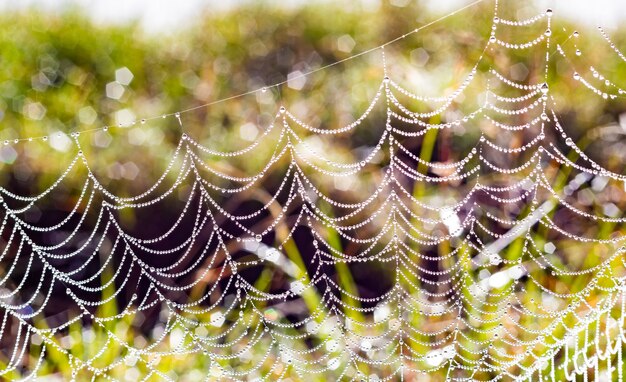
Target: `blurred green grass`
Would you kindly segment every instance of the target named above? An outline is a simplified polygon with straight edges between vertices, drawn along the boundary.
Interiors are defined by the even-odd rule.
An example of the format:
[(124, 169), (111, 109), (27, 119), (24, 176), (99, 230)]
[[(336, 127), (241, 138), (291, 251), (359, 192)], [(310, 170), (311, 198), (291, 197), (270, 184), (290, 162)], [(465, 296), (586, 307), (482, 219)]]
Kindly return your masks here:
[[(104, 125), (116, 126), (125, 116), (150, 117), (192, 107), (287, 79), (290, 72), (311, 70), (386, 41), (434, 18), (418, 5), (400, 9), (385, 3), (380, 10), (354, 12), (329, 4), (290, 9), (271, 9), (251, 3), (226, 13), (206, 13), (174, 35), (145, 35), (138, 24), (97, 26), (76, 9), (55, 17), (33, 10), (0, 16), (0, 97), (1, 123), (0, 140), (85, 130)], [(260, 100), (252, 96), (197, 110), (184, 116), (185, 131), (210, 147), (232, 149), (246, 145), (241, 133), (241, 125), (266, 126), (279, 105), (290, 105), (319, 126), (337, 128), (364, 110), (382, 74), (380, 56), (370, 55), (308, 77), (300, 91), (285, 87), (273, 89), (269, 98)], [(451, 18), (387, 50), (393, 79), (411, 81), (407, 73), (420, 75), (427, 88), (449, 89), (457, 85), (457, 75), (471, 68), (489, 31), (491, 9), (486, 5)], [(129, 128), (113, 128), (105, 133), (85, 133), (78, 139), (100, 179), (120, 195), (134, 194), (150, 186), (168, 162), (182, 131), (175, 121), (169, 119)], [(550, 68), (551, 88), (558, 94), (557, 111), (569, 121), (572, 134), (583, 144), (589, 135), (605, 125), (617, 125), (624, 108), (624, 100), (607, 101), (592, 96), (571, 79), (571, 69), (558, 59)], [(64, 168), (76, 150), (71, 146), (21, 143), (0, 148), (0, 183), (36, 193), (47, 186)], [(109, 361), (126, 354), (124, 348), (107, 345), (107, 334), (94, 327), (90, 343), (84, 340), (86, 329), (77, 324), (70, 327), (69, 335), (75, 345), (71, 350), (82, 357), (96, 355), (105, 345)], [(204, 357), (184, 357), (160, 362), (159, 370), (192, 381), (212, 367)], [(589, 146), (590, 152), (615, 172), (624, 172), (620, 139)], [(612, 75), (614, 82), (626, 84), (625, 64), (607, 50), (585, 57)], [(327, 149), (352, 160), (354, 144), (370, 144), (377, 130), (360, 129), (350, 143), (339, 139)], [(69, 376), (68, 360), (50, 348), (43, 371)], [(137, 332), (131, 316), (109, 330), (132, 342), (142, 335)], [(419, 148), (422, 160), (438, 159), (435, 129)], [(354, 295), (359, 290), (348, 267), (336, 267), (342, 286)], [(580, 29), (583, 36), (577, 44), (586, 52), (603, 43), (595, 32)], [(554, 34), (554, 41), (564, 41), (576, 27), (565, 22)], [(128, 85), (116, 84), (116, 71), (127, 67), (134, 77)], [(520, 55), (495, 58), (495, 64), (505, 67), (528, 59)], [(467, 151), (472, 140), (454, 136), (453, 143), (460, 153)], [(303, 262), (296, 246), (286, 245), (285, 250), (294, 263)], [(613, 33), (619, 46), (626, 46), (623, 28)], [(258, 169), (259, 163), (241, 162), (235, 164), (247, 171)], [(124, 93), (117, 99), (107, 97), (107, 85), (112, 87)], [(416, 187), (413, 194), (418, 197), (431, 195), (434, 190)], [(112, 372), (113, 377), (128, 378), (126, 366)], [(306, 296), (311, 309), (320, 296)], [(606, 225), (598, 229), (608, 236), (613, 227)], [(115, 313), (114, 302), (101, 308)], [(342, 242), (336, 238), (330, 242), (339, 250)], [(567, 182), (567, 173), (561, 177), (561, 186)], [(19, 377), (17, 371), (4, 377)], [(141, 374), (148, 372), (139, 364)], [(260, 278), (259, 285), (270, 281)], [(479, 132), (467, 132), (476, 138)], [(356, 312), (353, 318), (363, 320)]]
[[(117, 126), (119, 121), (149, 117), (197, 106), (287, 79), (290, 73), (312, 70), (388, 40), (435, 18), (418, 5), (401, 8), (384, 3), (379, 10), (348, 10), (344, 7), (330, 4), (278, 9), (247, 3), (226, 13), (205, 13), (177, 32), (163, 35), (145, 34), (137, 23), (125, 25), (95, 25), (78, 10), (69, 10), (61, 15), (50, 15), (34, 10), (0, 15), (0, 46), (3, 62), (0, 68), (0, 140), (85, 130), (104, 125)], [(286, 86), (272, 90), (272, 96), (261, 99), (253, 95), (187, 113), (184, 117), (185, 130), (195, 138), (213, 147), (234, 149), (246, 145), (239, 128), (249, 122), (260, 129), (267, 126), (279, 105), (284, 104), (302, 113), (302, 119), (317, 126), (335, 128), (354, 118), (364, 110), (382, 74), (380, 55), (374, 53), (309, 76), (299, 91)], [(447, 19), (389, 48), (387, 53), (392, 78), (402, 84), (440, 92), (457, 85), (458, 78), (473, 65), (488, 34), (491, 4), (484, 4)], [(160, 173), (181, 133), (177, 122), (155, 120), (143, 126), (85, 135), (79, 139), (95, 171), (122, 193), (145, 189)], [(569, 124), (570, 134), (580, 137), (599, 123), (616, 125), (622, 100), (608, 101), (592, 96), (571, 78), (571, 68), (554, 54), (549, 76), (557, 98), (557, 110)], [(29, 184), (50, 182), (59, 172), (59, 163), (66, 163), (74, 151), (64, 143), (55, 146), (21, 144), (7, 149), (0, 157), (2, 182), (7, 183), (12, 163), (19, 159), (18, 171)], [(617, 84), (626, 82), (624, 63), (607, 49), (598, 49), (582, 58), (609, 74)], [(494, 64), (506, 67), (521, 61), (529, 71), (526, 81), (534, 76), (533, 61), (540, 62), (541, 57), (524, 57), (522, 52), (513, 52), (509, 57), (499, 56)], [(582, 29), (578, 45), (584, 52), (604, 44), (596, 32)], [(555, 28), (554, 42), (564, 42), (576, 27), (557, 19), (562, 24)], [(372, 140), (378, 130), (360, 129), (352, 139), (363, 144)], [(116, 84), (116, 70), (127, 68), (133, 76), (129, 85)], [(343, 140), (330, 143), (340, 155), (352, 156)], [(131, 169), (124, 174), (114, 168), (122, 154)], [(107, 98), (106, 87), (111, 84), (122, 93), (119, 99)], [(470, 140), (456, 139), (452, 143), (462, 151)], [(623, 46), (623, 33), (613, 32), (618, 46)], [(235, 163), (245, 169), (254, 170), (255, 163)]]

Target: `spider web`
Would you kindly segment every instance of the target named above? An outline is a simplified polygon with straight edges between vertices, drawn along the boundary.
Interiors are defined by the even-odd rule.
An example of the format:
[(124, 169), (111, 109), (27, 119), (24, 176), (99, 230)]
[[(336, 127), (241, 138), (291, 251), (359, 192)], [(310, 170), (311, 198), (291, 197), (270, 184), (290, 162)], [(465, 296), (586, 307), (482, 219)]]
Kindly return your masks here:
[[(3, 315), (0, 330), (5, 356), (3, 375), (19, 370), (28, 380), (47, 372), (46, 359), (63, 360), (74, 380), (109, 379), (130, 367), (140, 371), (137, 379), (176, 379), (169, 371), (186, 356), (202, 357), (209, 365), (199, 379), (266, 380), (329, 378), (336, 380), (420, 380), (427, 377), (468, 381), (502, 380), (613, 379), (622, 380), (625, 303), (623, 237), (614, 235), (625, 221), (619, 212), (579, 207), (576, 192), (590, 182), (599, 199), (608, 187), (623, 194), (624, 176), (610, 172), (591, 160), (575, 143), (553, 109), (555, 100), (547, 83), (551, 56), (551, 10), (524, 21), (498, 18), (496, 4), (491, 35), (473, 68), (449, 96), (435, 98), (419, 96), (388, 77), (383, 49), (384, 76), (368, 108), (354, 122), (334, 130), (314, 128), (282, 106), (269, 127), (250, 146), (234, 152), (219, 152), (183, 134), (165, 171), (147, 191), (132, 197), (117, 196), (98, 181), (74, 134), (78, 152), (61, 176), (46, 191), (34, 196), (19, 195), (0, 187), (2, 199), (0, 299)], [(315, 140), (348, 137), (376, 114), (385, 117), (377, 144), (358, 162), (340, 162)], [(512, 50), (545, 54), (545, 65), (536, 83), (515, 83), (485, 59)], [(29, 224), (26, 214), (53, 196), (69, 177), (83, 177), (82, 188), (70, 211), (50, 225)], [(419, 146), (431, 136), (444, 146), (444, 133), (461, 127), (481, 132), (472, 149), (447, 162), (434, 162), (419, 155)], [(573, 77), (603, 99), (620, 97), (624, 91), (591, 66), (592, 79), (574, 72)], [(473, 111), (448, 119), (447, 114), (469, 89), (487, 89), (485, 99)], [(149, 237), (138, 237), (123, 226), (121, 215), (130, 210), (160, 231)], [(221, 161), (259, 161), (267, 151), (260, 172), (249, 174), (215, 165)], [(503, 28), (528, 29), (536, 35), (524, 42), (507, 42), (498, 36)], [(368, 191), (368, 197), (358, 201), (348, 190), (359, 185)], [(320, 179), (332, 179), (338, 190), (326, 193), (319, 187)], [(119, 327), (142, 326), (145, 335), (133, 337)], [(185, 195), (175, 216), (164, 213), (179, 198), (184, 187)], [(276, 189), (265, 189), (264, 180), (272, 176), (283, 180)], [(601, 28), (600, 33), (625, 62), (624, 56)], [(67, 306), (61, 309), (50, 303), (64, 294)], [(83, 326), (82, 338), (71, 337), (70, 328)], [(564, 47), (555, 50), (574, 67)], [(184, 112), (171, 115), (184, 128)], [(85, 351), (84, 343), (96, 344), (97, 353)], [(356, 290), (345, 274), (359, 279)], [(435, 197), (425, 197), (424, 188), (435, 191)], [(253, 200), (243, 209), (241, 200)]]

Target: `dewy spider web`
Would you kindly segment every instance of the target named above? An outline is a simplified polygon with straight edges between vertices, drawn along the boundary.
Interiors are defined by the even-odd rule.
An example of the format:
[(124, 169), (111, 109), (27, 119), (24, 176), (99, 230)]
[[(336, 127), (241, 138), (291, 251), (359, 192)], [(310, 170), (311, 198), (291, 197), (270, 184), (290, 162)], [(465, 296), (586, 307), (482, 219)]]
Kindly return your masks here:
[[(335, 130), (313, 128), (282, 106), (270, 127), (250, 147), (234, 152), (218, 152), (183, 134), (165, 172), (145, 193), (132, 197), (117, 197), (97, 180), (80, 148), (66, 170), (50, 188), (35, 196), (22, 196), (0, 187), (2, 212), (1, 296), (3, 315), (0, 333), (4, 343), (10, 340), (3, 376), (18, 369), (29, 380), (44, 372), (47, 358), (63, 359), (74, 379), (111, 379), (123, 369), (137, 366), (145, 379), (173, 379), (168, 371), (183, 356), (205, 357), (210, 364), (202, 378), (232, 380), (307, 379), (315, 375), (334, 380), (420, 380), (429, 376), (450, 380), (492, 380), (623, 379), (622, 349), (626, 314), (623, 237), (598, 232), (596, 237), (583, 236), (575, 226), (609, 224), (614, 230), (626, 220), (609, 211), (608, 216), (578, 209), (571, 196), (587, 182), (623, 185), (624, 176), (607, 171), (584, 154), (568, 136), (554, 109), (547, 83), (520, 84), (509, 79), (494, 66), (483, 74), (477, 68), (494, 49), (543, 50), (546, 79), (550, 62), (551, 10), (522, 21), (498, 19), (497, 2), (491, 35), (482, 54), (460, 86), (449, 97), (431, 98), (418, 96), (385, 75), (368, 108), (355, 122)], [(483, 134), (472, 149), (457, 162), (439, 163), (422, 158), (410, 147), (432, 131), (442, 131), (486, 122), (506, 138), (525, 132), (534, 137), (512, 148)], [(387, 118), (376, 147), (361, 162), (337, 163), (315, 148), (306, 137), (346, 135), (359, 128), (378, 110)], [(24, 214), (52, 195), (69, 176), (85, 176), (75, 207), (54, 225), (40, 226), (26, 222)], [(138, 237), (121, 226), (119, 214), (131, 209), (142, 216), (151, 216), (184, 186), (188, 192), (180, 212), (156, 237)], [(340, 199), (322, 191), (315, 183), (320, 177), (341, 180), (368, 173), (376, 185), (365, 200)], [(334, 271), (340, 267), (362, 270), (361, 263), (375, 264), (376, 278), (391, 280), (385, 293), (364, 295), (348, 286)], [(274, 147), (259, 173), (237, 177), (210, 165), (217, 159), (250, 158), (261, 145)], [(481, 106), (457, 119), (439, 119), (467, 89), (487, 83), (487, 96)], [(240, 214), (229, 202), (258, 190), (269, 175), (284, 179), (258, 208)], [(139, 321), (155, 310), (162, 312), (149, 337), (132, 338), (116, 327)], [(625, 93), (594, 68), (589, 69), (613, 94), (575, 72), (574, 77), (605, 99)], [(532, 28), (540, 31), (526, 43), (509, 43), (497, 37), (500, 28)], [(571, 250), (573, 244), (597, 262), (566, 264), (553, 253)], [(47, 311), (52, 294), (64, 292), (72, 307), (50, 317)], [(425, 199), (414, 189), (434, 186), (448, 198)], [(89, 328), (82, 339), (72, 339), (65, 334), (76, 324)], [(96, 354), (86, 354), (80, 342), (88, 340), (98, 343)], [(553, 218), (555, 214), (566, 215), (574, 224), (560, 227)], [(438, 103), (430, 112), (415, 108), (418, 102)], [(526, 123), (512, 124), (510, 120), (523, 115)], [(183, 127), (185, 116), (175, 112), (176, 121)], [(28, 360), (28, 354), (39, 354), (35, 362)], [(559, 245), (544, 241), (549, 235)], [(373, 158), (385, 158), (381, 167)]]

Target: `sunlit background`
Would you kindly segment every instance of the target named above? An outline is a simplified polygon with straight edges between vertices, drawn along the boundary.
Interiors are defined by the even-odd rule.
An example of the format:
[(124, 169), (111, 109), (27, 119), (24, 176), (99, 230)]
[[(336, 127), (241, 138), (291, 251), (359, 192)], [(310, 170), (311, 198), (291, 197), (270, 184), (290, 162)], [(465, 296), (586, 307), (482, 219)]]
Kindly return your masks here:
[[(35, 8), (51, 12), (59, 12), (68, 7), (79, 7), (85, 10), (94, 21), (101, 23), (122, 23), (138, 19), (146, 30), (156, 33), (170, 33), (181, 28), (200, 11), (217, 12), (231, 10), (247, 3), (254, 3), (254, 0), (231, 0), (223, 1), (191, 0), (179, 2), (164, 0), (117, 0), (107, 1), (85, 0), (29, 0), (19, 1), (1, 0), (0, 5), (4, 10)], [(626, 20), (626, 3), (618, 0), (600, 0), (596, 1), (576, 0), (561, 1), (551, 0), (526, 1), (526, 6), (519, 11), (520, 17), (538, 7), (551, 7), (557, 11), (558, 17), (565, 17), (575, 22), (590, 25), (601, 25), (611, 29), (617, 27), (621, 21)], [(263, 1), (267, 6), (277, 8), (295, 8), (314, 3), (321, 5), (334, 3), (354, 12), (378, 9), (384, 0), (333, 1), (321, 0), (310, 1), (306, 0)], [(444, 13), (451, 11), (471, 2), (464, 0), (440, 0), (422, 2), (430, 12)], [(406, 7), (417, 2), (413, 0), (390, 0), (389, 3), (397, 7)]]
[[(104, 1), (2, 0), (0, 9), (0, 184), (19, 194), (33, 195), (47, 188), (64, 170), (77, 151), (71, 132), (81, 132), (77, 140), (99, 182), (117, 195), (137, 195), (150, 187), (165, 169), (184, 131), (200, 143), (217, 150), (237, 150), (248, 146), (264, 133), (282, 105), (313, 128), (336, 129), (354, 121), (367, 107), (383, 79), (383, 62), (380, 50), (322, 70), (316, 70), (388, 41), (470, 3), (456, 0), (270, 1)], [(621, 50), (626, 52), (626, 2), (605, 0), (547, 1), (528, 2), (501, 0), (501, 12), (510, 19), (530, 17), (551, 6), (554, 10), (553, 43), (548, 77), (555, 110), (567, 124), (568, 132), (593, 158), (616, 173), (624, 173), (626, 158), (626, 105), (624, 98), (602, 99), (574, 79), (574, 73), (590, 63), (625, 88), (626, 67), (597, 32), (596, 26), (603, 25)], [(487, 0), (386, 48), (387, 69), (392, 80), (424, 96), (450, 95), (477, 61), (490, 33), (493, 1)], [(511, 52), (506, 56), (493, 53), (482, 59), (476, 87), (468, 88), (461, 99), (434, 123), (451, 121), (471, 111), (484, 100), (488, 64), (497, 67), (514, 81), (531, 84), (543, 82), (543, 55)], [(520, 132), (514, 140), (485, 124), (469, 123), (445, 131), (427, 147), (419, 139), (408, 143), (410, 149), (437, 163), (451, 162), (463, 157), (482, 134), (509, 147), (531, 140), (532, 132)], [(384, 130), (384, 113), (377, 109), (355, 134), (331, 140), (304, 132), (308, 143), (339, 162), (351, 163), (365, 159)], [(578, 178), (573, 203), (583, 210), (615, 217), (626, 209), (622, 184)], [(189, 187), (182, 187), (151, 217), (131, 211), (120, 213), (121, 224), (138, 236), (151, 236), (175, 215), (189, 194)], [(55, 193), (25, 215), (31, 224), (51, 224), (55, 216), (70, 212), (84, 178), (71, 175)], [(339, 179), (310, 174), (321, 190), (349, 203), (375, 192), (376, 171), (357, 177)], [(360, 296), (381, 295), (390, 284), (389, 274), (376, 267), (347, 267), (342, 275)], [(145, 344), (162, 332), (162, 311), (155, 308), (138, 322), (126, 322), (114, 330)], [(222, 171), (242, 176), (256, 172), (270, 155), (272, 147), (261, 146), (251, 161), (235, 158), (207, 160)], [(573, 264), (595, 249), (548, 237), (539, 239), (562, 263)], [(461, 198), (468, 185), (454, 183), (454, 187), (414, 187), (421, 200), (435, 204)], [(167, 372), (196, 381), (209, 366), (199, 357), (190, 357)], [(274, 289), (289, 288), (287, 271), (270, 267), (246, 275), (254, 280), (268, 276)], [(50, 316), (66, 314), (74, 309), (64, 290), (54, 290)], [(599, 227), (579, 223), (561, 210), (554, 219), (595, 235)], [(258, 202), (257, 195), (228, 201), (235, 212), (247, 211)], [(78, 343), (91, 328), (79, 328), (63, 333), (62, 341)], [(521, 36), (504, 29), (502, 38), (522, 41), (543, 31), (543, 24)], [(44, 367), (52, 374), (67, 376), (64, 360), (53, 359)], [(265, 191), (277, 190), (283, 178), (275, 174), (264, 180)], [(138, 379), (139, 369), (130, 367), (119, 374), (129, 381)], [(554, 48), (558, 42), (574, 58), (572, 63), (561, 58)], [(268, 90), (217, 103), (211, 103), (267, 86)], [(546, 140), (566, 149), (559, 134), (548, 133)], [(270, 307), (267, 314), (286, 319), (289, 313)], [(385, 167), (385, 156), (373, 157), (371, 167)], [(181, 116), (182, 127), (171, 113), (192, 108)], [(530, 291), (524, 298), (543, 298), (539, 291)], [(598, 235), (610, 235), (613, 227), (603, 226)], [(471, 277), (487, 279), (491, 274), (477, 271)], [(37, 238), (46, 241), (54, 235), (45, 231)], [(567, 174), (560, 180), (565, 184), (575, 175)], [(28, 137), (50, 137), (29, 142)], [(459, 221), (444, 222), (448, 229)], [(539, 277), (552, 282), (547, 272)], [(427, 111), (432, 104), (417, 105)], [(128, 301), (129, 296), (120, 295), (120, 301)], [(546, 297), (544, 305), (555, 303)]]

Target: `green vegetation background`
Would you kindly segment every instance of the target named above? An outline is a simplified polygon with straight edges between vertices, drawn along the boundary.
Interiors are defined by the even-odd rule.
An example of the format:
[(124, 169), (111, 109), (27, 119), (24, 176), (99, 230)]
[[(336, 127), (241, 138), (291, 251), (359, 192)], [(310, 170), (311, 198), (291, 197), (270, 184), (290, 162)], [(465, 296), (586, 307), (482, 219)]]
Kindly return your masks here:
[[(35, 193), (47, 187), (63, 170), (76, 151), (74, 144), (31, 142), (12, 143), (14, 139), (90, 130), (105, 125), (113, 126), (106, 132), (84, 133), (79, 138), (83, 150), (99, 179), (122, 197), (147, 189), (164, 169), (182, 133), (174, 118), (150, 120), (144, 125), (117, 127), (119, 121), (134, 115), (137, 120), (194, 107), (287, 79), (290, 73), (313, 70), (389, 40), (439, 17), (418, 4), (399, 8), (384, 1), (380, 8), (372, 9), (345, 2), (345, 6), (328, 3), (287, 8), (248, 3), (224, 12), (206, 11), (175, 31), (143, 32), (139, 24), (96, 25), (77, 9), (54, 15), (32, 9), (0, 15), (0, 141), (8, 140), (8, 144), (0, 144), (0, 184), (19, 188), (24, 193)], [(251, 123), (259, 133), (282, 104), (316, 127), (335, 128), (350, 122), (365, 109), (382, 78), (381, 54), (372, 53), (306, 77), (304, 84), (273, 88), (264, 96), (250, 95), (183, 114), (184, 130), (201, 143), (219, 149), (236, 149), (249, 144)], [(386, 49), (392, 79), (403, 85), (434, 96), (458, 86), (458, 79), (476, 62), (490, 32), (492, 6), (488, 2), (439, 23)], [(626, 109), (624, 99), (603, 100), (572, 79), (573, 66), (553, 53), (549, 78), (550, 88), (557, 99), (556, 108), (577, 141), (588, 149), (591, 156), (618, 173), (623, 173), (625, 121), (619, 118)], [(555, 14), (554, 42), (573, 52), (571, 33), (578, 29), (582, 36), (575, 41), (584, 60), (611, 75), (612, 81), (626, 87), (626, 63), (618, 58), (595, 30), (572, 25)], [(532, 82), (539, 78), (542, 57), (526, 57), (523, 52), (488, 59), (501, 68), (515, 67), (521, 82)], [(372, 144), (380, 127), (360, 130), (351, 138), (328, 142), (327, 151), (350, 160), (356, 146)], [(178, 360), (173, 374), (192, 381), (209, 368), (202, 357)], [(42, 370), (68, 376), (67, 362), (51, 353)], [(480, 131), (466, 131), (466, 135), (451, 137), (454, 149), (465, 153)], [(610, 32), (619, 48), (626, 51), (626, 28)], [(129, 84), (115, 84), (117, 70), (124, 68), (133, 73)], [(76, 345), (83, 343), (84, 329), (75, 325), (69, 335)], [(132, 338), (132, 322), (127, 322), (112, 330)], [(261, 161), (232, 164), (248, 172), (258, 169)], [(107, 85), (121, 94), (118, 100), (107, 96)], [(75, 350), (87, 354), (96, 350), (84, 345)], [(511, 8), (501, 7), (510, 19), (517, 16)], [(437, 158), (432, 147), (425, 147), (427, 156)], [(111, 359), (124, 349), (111, 348)], [(124, 216), (130, 226), (134, 225), (134, 216)], [(529, 8), (519, 12), (530, 15), (537, 11)], [(470, 92), (465, 99), (479, 96)]]

